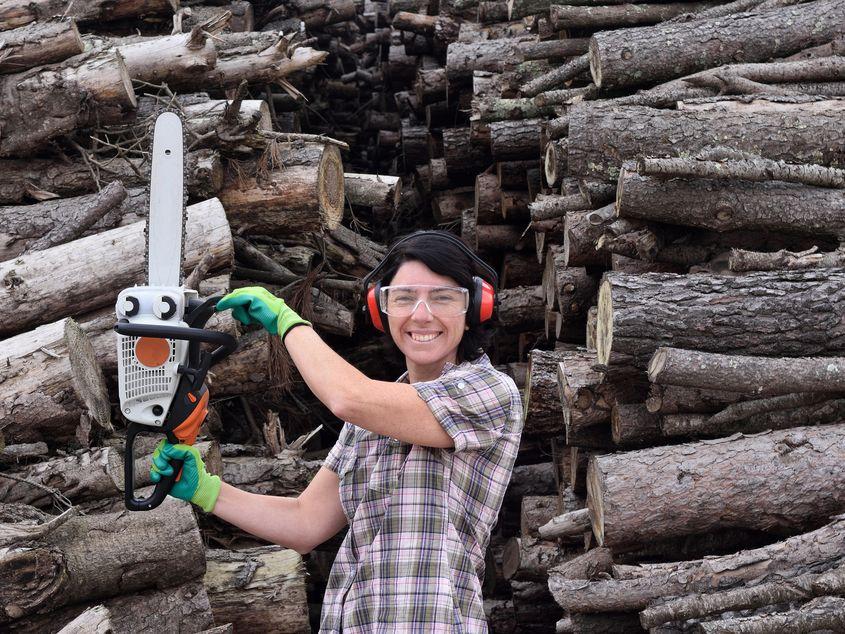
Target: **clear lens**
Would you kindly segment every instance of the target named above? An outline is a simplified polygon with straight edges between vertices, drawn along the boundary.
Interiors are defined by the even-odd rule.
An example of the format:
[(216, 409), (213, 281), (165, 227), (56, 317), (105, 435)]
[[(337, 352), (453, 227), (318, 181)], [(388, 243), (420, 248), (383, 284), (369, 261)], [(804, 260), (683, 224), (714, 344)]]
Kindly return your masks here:
[(432, 314), (438, 317), (456, 317), (466, 312), (468, 308), (469, 296), (467, 289), (458, 287), (422, 285), (409, 285), (405, 286), (390, 286), (382, 287), (379, 300), (382, 308), (388, 315), (398, 317), (406, 317), (412, 314), (420, 303), (424, 303)]

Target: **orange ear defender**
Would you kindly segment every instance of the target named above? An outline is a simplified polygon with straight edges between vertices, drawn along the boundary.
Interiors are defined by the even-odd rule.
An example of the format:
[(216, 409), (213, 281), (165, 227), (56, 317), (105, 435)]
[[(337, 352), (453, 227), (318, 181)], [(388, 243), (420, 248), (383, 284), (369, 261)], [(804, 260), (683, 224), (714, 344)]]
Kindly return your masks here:
[(492, 319), (498, 300), (498, 274), (458, 238), (451, 234), (440, 231), (427, 230), (415, 232), (404, 237), (393, 245), (379, 265), (364, 277), (363, 284), (367, 294), (364, 309), (374, 327), (379, 331), (386, 332), (387, 328), (387, 316), (380, 307), (379, 300), (381, 281), (371, 284), (371, 280), (384, 268), (394, 250), (404, 242), (422, 235), (431, 235), (451, 242), (457, 246), (487, 273), (491, 282), (477, 276), (473, 276), (473, 286), (470, 290), (470, 304), (467, 313), (467, 322), (470, 327)]

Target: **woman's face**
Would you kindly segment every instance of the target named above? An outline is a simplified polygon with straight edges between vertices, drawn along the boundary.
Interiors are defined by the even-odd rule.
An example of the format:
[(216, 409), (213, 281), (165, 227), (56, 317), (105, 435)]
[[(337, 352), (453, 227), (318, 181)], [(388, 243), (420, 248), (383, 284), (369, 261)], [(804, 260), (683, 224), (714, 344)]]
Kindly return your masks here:
[[(406, 317), (388, 316), (388, 320), (391, 336), (406, 358), (409, 369), (418, 368), (416, 374), (429, 373), (436, 373), (432, 378), (438, 377), (445, 362), (456, 363), (457, 349), (465, 331), (466, 313), (453, 317), (438, 317), (431, 314), (424, 303), (419, 302), (412, 314)], [(420, 261), (408, 261), (401, 264), (389, 286), (412, 285), (448, 286), (457, 287), (457, 282), (452, 278), (435, 273)]]

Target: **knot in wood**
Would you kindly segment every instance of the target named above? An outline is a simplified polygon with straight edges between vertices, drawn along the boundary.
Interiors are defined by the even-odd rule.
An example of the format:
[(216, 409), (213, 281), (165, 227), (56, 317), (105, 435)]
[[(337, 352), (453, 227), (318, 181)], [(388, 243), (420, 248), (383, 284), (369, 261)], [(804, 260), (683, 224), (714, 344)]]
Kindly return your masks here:
[(621, 51), (621, 58), (624, 60), (630, 60), (633, 56), (633, 52), (629, 49), (626, 48)]

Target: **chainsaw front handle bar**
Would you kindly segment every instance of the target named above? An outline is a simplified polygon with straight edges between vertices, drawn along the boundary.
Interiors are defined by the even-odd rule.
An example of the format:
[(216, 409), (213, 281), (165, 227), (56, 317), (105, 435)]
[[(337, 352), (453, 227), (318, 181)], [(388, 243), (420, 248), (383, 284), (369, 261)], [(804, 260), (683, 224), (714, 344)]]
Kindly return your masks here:
[(165, 325), (135, 324), (125, 321), (119, 321), (114, 327), (116, 333), (127, 336), (148, 337), (183, 340), (204, 343), (217, 344), (218, 346), (211, 354), (211, 365), (215, 364), (224, 359), (237, 349), (237, 340), (229, 334), (206, 329)]

